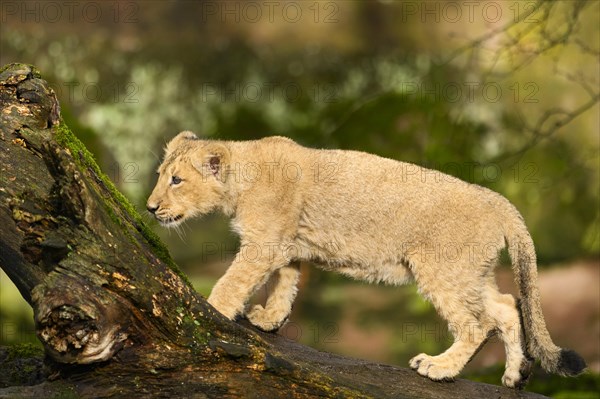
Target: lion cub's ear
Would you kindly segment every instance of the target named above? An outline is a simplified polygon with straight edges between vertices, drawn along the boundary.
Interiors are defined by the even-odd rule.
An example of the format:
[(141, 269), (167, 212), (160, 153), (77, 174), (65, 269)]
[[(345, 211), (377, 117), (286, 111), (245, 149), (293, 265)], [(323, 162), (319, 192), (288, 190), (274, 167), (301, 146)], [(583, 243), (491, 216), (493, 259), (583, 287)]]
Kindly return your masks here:
[(198, 140), (198, 138), (193, 132), (189, 131), (183, 131), (178, 134), (166, 145), (165, 150), (165, 158), (167, 158), (169, 154), (173, 152), (178, 146), (186, 141), (193, 140)]
[(204, 177), (214, 176), (223, 182), (225, 182), (227, 177), (227, 170), (230, 159), (230, 151), (224, 144), (216, 142), (212, 142), (203, 146), (199, 151), (199, 156), (193, 163), (194, 167), (200, 171)]

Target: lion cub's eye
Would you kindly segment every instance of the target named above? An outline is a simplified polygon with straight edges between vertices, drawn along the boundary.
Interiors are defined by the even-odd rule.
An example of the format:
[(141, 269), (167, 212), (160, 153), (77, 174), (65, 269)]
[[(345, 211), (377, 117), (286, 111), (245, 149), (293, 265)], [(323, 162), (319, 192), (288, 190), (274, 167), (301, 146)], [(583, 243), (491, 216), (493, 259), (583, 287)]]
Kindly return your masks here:
[(176, 176), (172, 176), (171, 184), (174, 185), (180, 184), (182, 180), (180, 177)]

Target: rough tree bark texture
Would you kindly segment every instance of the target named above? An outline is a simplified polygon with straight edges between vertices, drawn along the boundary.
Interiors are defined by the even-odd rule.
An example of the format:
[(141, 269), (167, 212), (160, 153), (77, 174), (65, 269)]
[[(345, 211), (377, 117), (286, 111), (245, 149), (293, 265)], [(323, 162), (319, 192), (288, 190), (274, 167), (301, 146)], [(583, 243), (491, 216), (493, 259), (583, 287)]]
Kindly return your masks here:
[[(34, 377), (22, 379), (36, 385), (25, 386), (4, 380), (5, 388), (0, 389), (0, 397), (60, 397), (271, 398), (372, 398), (496, 398), (541, 397), (499, 387), (460, 380), (450, 383), (434, 383), (409, 370), (315, 351), (273, 334), (264, 334), (222, 318), (191, 286), (177, 268), (160, 242), (144, 225), (135, 211), (100, 171), (90, 154), (61, 121), (58, 102), (53, 92), (32, 66), (11, 64), (0, 71), (0, 265), (33, 309), (37, 335), (45, 349), (45, 366), (35, 362), (28, 368)], [(0, 370), (19, 361), (0, 349)]]

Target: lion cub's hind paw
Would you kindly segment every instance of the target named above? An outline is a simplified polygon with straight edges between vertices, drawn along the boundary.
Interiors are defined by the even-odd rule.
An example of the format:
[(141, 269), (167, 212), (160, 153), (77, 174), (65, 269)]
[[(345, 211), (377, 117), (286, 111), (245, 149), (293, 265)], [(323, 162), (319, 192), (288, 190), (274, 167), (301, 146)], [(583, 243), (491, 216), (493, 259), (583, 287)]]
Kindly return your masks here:
[(271, 317), (270, 312), (261, 305), (255, 305), (246, 313), (246, 317), (250, 322), (250, 323), (261, 330), (265, 332), (270, 332), (274, 333), (278, 331), (283, 325), (287, 321), (287, 317), (280, 321), (273, 321), (273, 317)]
[(507, 368), (502, 378), (502, 384), (507, 387), (512, 388), (519, 389), (523, 389), (526, 385), (529, 379), (533, 366), (533, 360), (527, 358), (522, 361), (519, 369), (518, 370)]
[(506, 370), (503, 376), (502, 377), (502, 384), (507, 387), (510, 388), (516, 388), (518, 389), (522, 387), (522, 378), (521, 374), (517, 371), (512, 371)]
[(411, 368), (417, 371), (417, 373), (434, 381), (445, 381), (449, 382), (454, 380), (454, 377), (460, 373), (453, 368), (443, 366), (443, 360), (424, 354), (419, 354), (410, 360), (409, 364)]

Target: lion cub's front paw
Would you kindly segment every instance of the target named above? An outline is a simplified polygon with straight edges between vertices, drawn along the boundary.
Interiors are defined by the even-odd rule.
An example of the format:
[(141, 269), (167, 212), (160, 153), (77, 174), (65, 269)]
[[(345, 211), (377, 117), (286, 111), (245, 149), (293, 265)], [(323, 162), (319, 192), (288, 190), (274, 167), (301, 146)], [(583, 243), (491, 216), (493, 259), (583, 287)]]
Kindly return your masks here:
[(459, 372), (452, 364), (446, 364), (445, 360), (442, 356), (436, 357), (431, 356), (421, 353), (410, 360), (409, 364), (411, 368), (417, 371), (417, 373), (430, 379), (436, 381), (452, 381)]
[(253, 325), (266, 332), (276, 332), (284, 323), (286, 319), (279, 320), (267, 309), (266, 309), (261, 305), (253, 305), (250, 309), (246, 314), (246, 317)]

